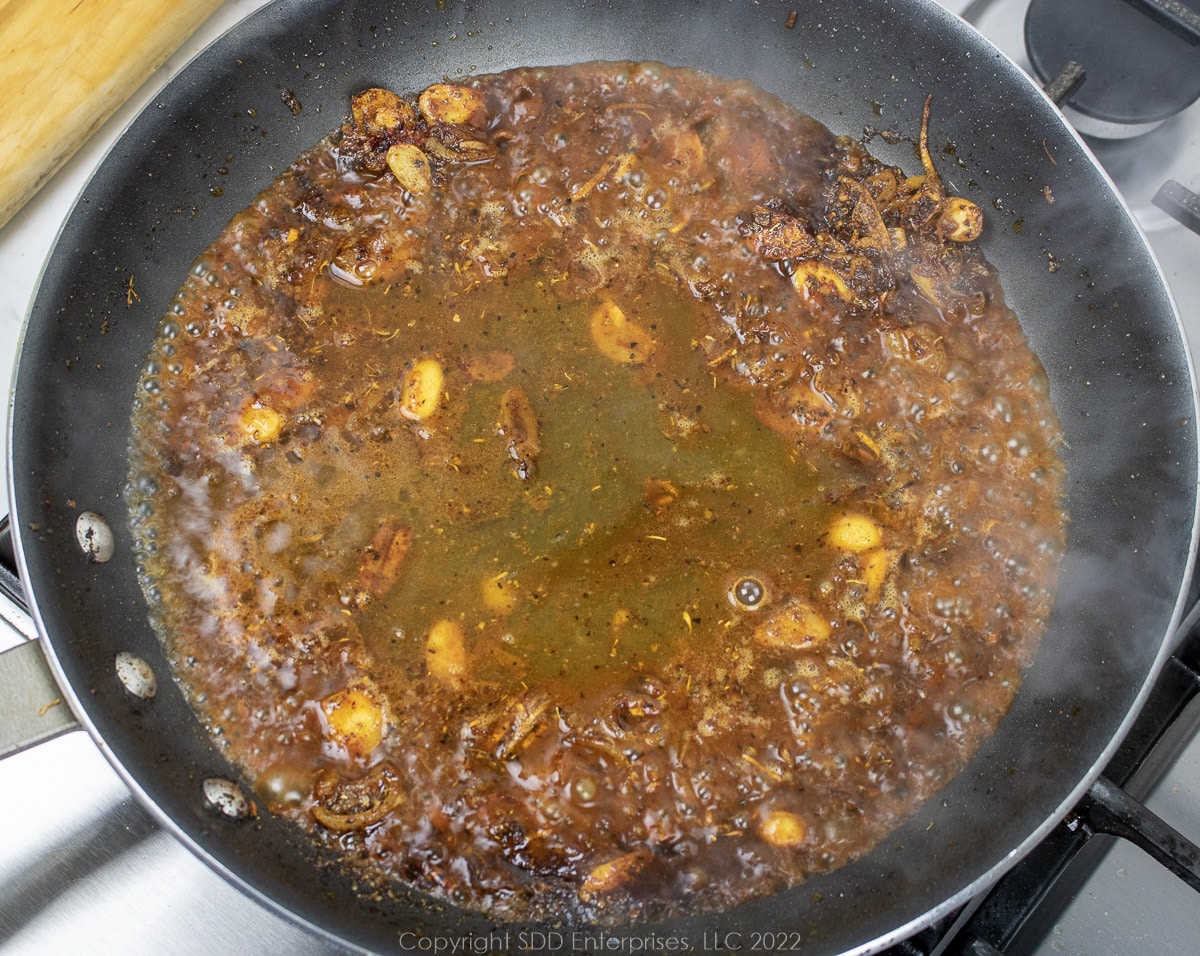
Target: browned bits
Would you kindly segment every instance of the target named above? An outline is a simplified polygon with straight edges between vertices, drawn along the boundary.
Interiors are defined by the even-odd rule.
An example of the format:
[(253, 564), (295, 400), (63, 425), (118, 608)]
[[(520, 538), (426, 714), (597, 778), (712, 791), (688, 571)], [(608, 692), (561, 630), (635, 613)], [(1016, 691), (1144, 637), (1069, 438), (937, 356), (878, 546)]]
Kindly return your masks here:
[(862, 180), (863, 185), (868, 189), (876, 201), (886, 207), (890, 207), (900, 196), (901, 186), (898, 169), (885, 168), (872, 173)]
[(381, 762), (364, 776), (357, 778), (342, 778), (337, 771), (327, 767), (318, 772), (314, 780), (312, 816), (319, 824), (336, 833), (345, 833), (374, 826), (403, 804), (404, 800), (398, 775), (389, 763)]
[(402, 803), (402, 794), (398, 791), (391, 791), (375, 803), (358, 812), (344, 813), (335, 813), (320, 805), (313, 806), (312, 813), (314, 819), (325, 828), (338, 833), (344, 833), (368, 828), (380, 822)]
[(846, 279), (832, 265), (816, 260), (809, 260), (797, 263), (791, 277), (792, 284), (805, 296), (832, 295), (846, 302), (854, 302), (855, 296)]
[(817, 251), (817, 243), (813, 236), (796, 217), (758, 205), (752, 215), (739, 218), (739, 230), (758, 254), (774, 261), (810, 256)]
[[(303, 109), (302, 103), (297, 96), (294, 90), (287, 87), (279, 86), (280, 95), (283, 102), (294, 116), (299, 115)], [(219, 191), (215, 194), (220, 195)]]

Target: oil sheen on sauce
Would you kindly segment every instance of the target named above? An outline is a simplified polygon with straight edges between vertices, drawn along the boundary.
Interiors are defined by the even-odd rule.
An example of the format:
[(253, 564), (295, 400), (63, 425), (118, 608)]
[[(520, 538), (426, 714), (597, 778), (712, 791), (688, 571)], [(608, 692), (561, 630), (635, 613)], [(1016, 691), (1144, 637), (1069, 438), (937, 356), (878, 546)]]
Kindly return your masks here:
[(979, 207), (945, 192), (921, 134), (915, 178), (873, 160), (864, 149), (752, 86), (657, 64), (618, 63), (517, 70), (403, 97), (378, 89), (356, 96), (346, 125), (304, 155), (235, 219), (195, 265), (162, 323), (134, 404), (130, 512), (150, 615), (195, 711), (268, 808), (312, 832), (313, 840), (383, 886), (396, 881), (491, 916), (616, 924), (724, 909), (860, 858), (960, 769), (1007, 710), (1050, 612), (1064, 534), (1059, 434), (1044, 375), (978, 249)]

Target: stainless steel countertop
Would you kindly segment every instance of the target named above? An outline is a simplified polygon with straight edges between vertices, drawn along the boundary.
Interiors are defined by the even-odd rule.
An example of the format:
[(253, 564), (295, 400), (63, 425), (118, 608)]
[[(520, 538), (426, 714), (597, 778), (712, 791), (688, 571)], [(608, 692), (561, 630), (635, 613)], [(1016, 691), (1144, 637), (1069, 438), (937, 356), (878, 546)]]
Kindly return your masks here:
[[(137, 954), (333, 954), (345, 951), (306, 933), (244, 898), (159, 828), (135, 801), (88, 736), (76, 732), (0, 762), (0, 945), (1, 956), (54, 953)], [(1041, 946), (1040, 953), (1125, 954), (1140, 952), (1192, 956), (1200, 939), (1200, 897), (1130, 846), (1119, 845)], [(0, 381), (8, 381), (22, 324), (43, 263), (79, 191), (112, 142), (162, 85), (205, 45), (262, 4), (264, 0), (229, 0), (0, 234)], [(1200, 112), (1195, 106), (1150, 135), (1174, 151), (1167, 154), (1142, 142), (1100, 145), (1097, 151), (1143, 224), (1177, 300), (1191, 341), (1200, 344), (1200, 241), (1149, 204), (1150, 195), (1169, 176), (1200, 192)], [(1200, 841), (1200, 742), (1193, 742), (1151, 797), (1150, 806), (1196, 841)], [(977, 26), (1020, 62), (1020, 12), (1025, 0), (1000, 0), (995, 5), (941, 0), (952, 12), (985, 9)], [(0, 650), (23, 639), (0, 622)]]

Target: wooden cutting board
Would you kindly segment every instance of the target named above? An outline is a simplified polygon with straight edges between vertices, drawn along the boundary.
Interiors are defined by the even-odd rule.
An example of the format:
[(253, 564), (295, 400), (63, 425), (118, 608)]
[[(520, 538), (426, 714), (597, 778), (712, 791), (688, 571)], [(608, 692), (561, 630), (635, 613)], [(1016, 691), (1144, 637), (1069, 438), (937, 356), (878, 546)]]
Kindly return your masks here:
[(112, 113), (152, 74), (219, 5), (222, 0), (0, 0), (0, 183), (0, 223), (1, 227)]

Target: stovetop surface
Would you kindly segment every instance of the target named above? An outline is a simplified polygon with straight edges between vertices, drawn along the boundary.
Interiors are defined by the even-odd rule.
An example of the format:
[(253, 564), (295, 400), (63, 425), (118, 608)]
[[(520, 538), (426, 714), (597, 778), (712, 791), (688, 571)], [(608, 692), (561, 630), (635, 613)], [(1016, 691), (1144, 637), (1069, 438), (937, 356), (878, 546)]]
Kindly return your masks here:
[[(73, 733), (0, 762), (0, 955), (11, 956), (54, 953), (189, 954), (339, 954), (345, 950), (310, 935), (243, 897), (150, 820), (85, 733)], [(1044, 938), (1031, 944), (1039, 956), (1067, 953), (1120, 956), (1137, 952), (1192, 956), (1200, 936), (1200, 897), (1134, 848), (1118, 843)], [(230, 0), (0, 233), (0, 283), (7, 292), (0, 303), (0, 381), (8, 381), (21, 327), (44, 260), (79, 191), (109, 145), (162, 85), (205, 45), (262, 4), (263, 0)], [(1176, 298), (1190, 342), (1200, 345), (1200, 241), (1150, 203), (1155, 190), (1168, 177), (1200, 192), (1200, 107), (1199, 103), (1140, 140), (1091, 144), (1144, 228)], [(1150, 807), (1192, 839), (1200, 842), (1200, 741), (1191, 742), (1147, 800)], [(1020, 28), (1025, 0), (940, 0), (947, 9), (964, 14), (998, 46), (1027, 68)], [(0, 650), (23, 639), (0, 621)]]

